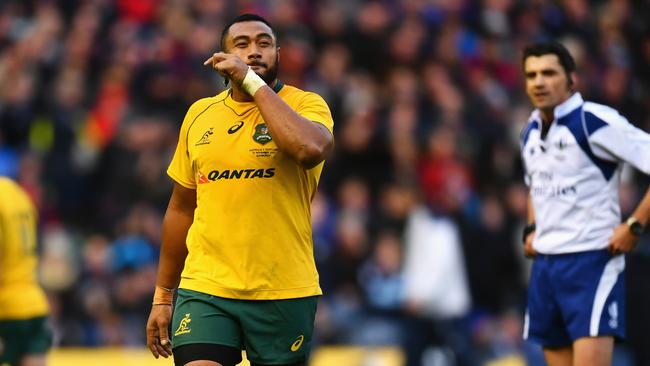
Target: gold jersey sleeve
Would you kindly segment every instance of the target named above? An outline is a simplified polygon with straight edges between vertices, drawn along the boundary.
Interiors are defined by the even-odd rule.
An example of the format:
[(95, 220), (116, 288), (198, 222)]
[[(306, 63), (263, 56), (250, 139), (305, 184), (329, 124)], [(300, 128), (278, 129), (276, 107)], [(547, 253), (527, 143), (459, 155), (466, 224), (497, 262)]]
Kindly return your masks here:
[(36, 273), (38, 260), (36, 252), (37, 242), (36, 225), (37, 213), (29, 197), (20, 186), (8, 178), (0, 177), (0, 320), (17, 320), (46, 315), (49, 311), (48, 305), (45, 294), (38, 283)]
[[(180, 287), (229, 298), (266, 300), (304, 297), (322, 294), (313, 256), (310, 204), (317, 188), (323, 164), (307, 170), (278, 149), (256, 105), (252, 102), (243, 103), (234, 101), (226, 91), (215, 97), (200, 100), (190, 108), (181, 128), (177, 148), (168, 170), (169, 176), (181, 185), (197, 190), (197, 208), (187, 238), (188, 254), (182, 274)], [(334, 124), (327, 104), (320, 96), (286, 85), (276, 92), (295, 111), (309, 120), (322, 124), (331, 132)]]

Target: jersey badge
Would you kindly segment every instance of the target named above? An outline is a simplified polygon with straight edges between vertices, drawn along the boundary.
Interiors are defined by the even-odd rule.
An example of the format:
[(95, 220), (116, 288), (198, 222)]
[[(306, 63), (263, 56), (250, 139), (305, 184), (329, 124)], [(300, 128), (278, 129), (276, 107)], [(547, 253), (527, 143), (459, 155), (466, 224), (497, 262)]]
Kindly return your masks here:
[(264, 145), (272, 140), (269, 130), (265, 123), (262, 123), (255, 126), (255, 132), (252, 139), (260, 144)]
[(208, 144), (210, 144), (210, 136), (214, 134), (212, 126), (209, 130), (206, 131), (195, 145), (196, 146)]
[(190, 317), (190, 313), (186, 313), (184, 317), (181, 320), (178, 329), (175, 331), (174, 336), (177, 336), (183, 334), (189, 333), (192, 331), (191, 330), (188, 326), (188, 325), (191, 321)]

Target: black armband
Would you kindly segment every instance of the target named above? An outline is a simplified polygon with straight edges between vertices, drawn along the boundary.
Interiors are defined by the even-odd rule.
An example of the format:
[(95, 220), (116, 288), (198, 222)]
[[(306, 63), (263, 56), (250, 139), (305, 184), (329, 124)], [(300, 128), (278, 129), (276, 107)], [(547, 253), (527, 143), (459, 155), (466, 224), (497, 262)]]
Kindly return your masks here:
[(527, 236), (532, 232), (536, 230), (536, 226), (535, 222), (527, 224), (523, 229), (522, 234), (522, 242), (525, 244)]

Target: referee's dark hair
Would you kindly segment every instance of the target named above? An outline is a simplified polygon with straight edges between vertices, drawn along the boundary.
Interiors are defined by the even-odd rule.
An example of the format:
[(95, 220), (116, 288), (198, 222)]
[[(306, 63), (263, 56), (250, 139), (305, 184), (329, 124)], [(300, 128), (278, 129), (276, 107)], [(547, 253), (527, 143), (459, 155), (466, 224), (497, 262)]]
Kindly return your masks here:
[(275, 39), (276, 47), (278, 46), (278, 42), (277, 37), (270, 23), (266, 19), (259, 15), (250, 13), (245, 13), (240, 15), (235, 18), (225, 26), (221, 34), (220, 45), (222, 51), (225, 52), (225, 40), (229, 32), (230, 27), (235, 24), (240, 22), (253, 21), (257, 21), (261, 22), (265, 24), (270, 28), (271, 28), (272, 34)]
[(558, 42), (541, 42), (528, 45), (523, 49), (522, 66), (524, 65), (527, 58), (531, 56), (539, 57), (543, 55), (552, 54), (556, 55), (567, 76), (569, 86), (573, 86), (573, 79), (571, 75), (576, 72), (576, 65), (575, 61), (565, 46)]

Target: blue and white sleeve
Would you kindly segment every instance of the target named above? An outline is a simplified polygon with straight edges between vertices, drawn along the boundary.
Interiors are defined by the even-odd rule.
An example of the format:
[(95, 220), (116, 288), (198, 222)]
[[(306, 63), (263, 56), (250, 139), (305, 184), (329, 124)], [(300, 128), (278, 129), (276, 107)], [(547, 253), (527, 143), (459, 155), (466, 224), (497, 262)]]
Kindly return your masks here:
[(599, 120), (605, 123), (604, 127), (598, 129), (589, 135), (589, 142), (594, 154), (603, 159), (613, 161), (625, 161), (646, 174), (650, 174), (650, 134), (634, 126), (614, 109), (604, 106), (591, 103), (586, 103), (585, 108), (585, 119), (595, 121)]

